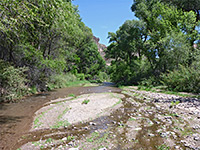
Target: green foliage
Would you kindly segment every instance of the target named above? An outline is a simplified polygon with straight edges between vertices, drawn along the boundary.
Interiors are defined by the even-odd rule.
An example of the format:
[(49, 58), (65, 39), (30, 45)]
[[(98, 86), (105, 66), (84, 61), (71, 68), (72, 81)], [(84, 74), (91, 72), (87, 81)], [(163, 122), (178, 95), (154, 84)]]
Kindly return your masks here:
[(0, 93), (1, 97), (3, 101), (10, 101), (10, 100), (19, 98), (28, 93), (28, 89), (26, 85), (27, 80), (28, 81), (25, 76), (24, 72), (27, 71), (27, 68), (23, 67), (19, 68), (21, 67), (15, 68), (15, 67), (10, 65), (10, 64), (3, 62), (5, 61), (0, 60), (0, 86), (1, 84)]
[(170, 148), (171, 147), (164, 145), (166, 144), (163, 144), (159, 146), (156, 146), (156, 149), (159, 150), (169, 150)]
[[(199, 27), (198, 18), (195, 13), (197, 12), (193, 10), (194, 2), (191, 6), (186, 5), (185, 1), (174, 1), (169, 4), (164, 3), (169, 0), (134, 0), (132, 7), (132, 9), (139, 20), (127, 20), (115, 33), (109, 32), (108, 36), (110, 43), (106, 51), (106, 57), (113, 59), (109, 72), (111, 79), (119, 85), (123, 85), (140, 84), (141, 86), (145, 86), (149, 88), (160, 85), (162, 81), (163, 85), (167, 85), (170, 90), (193, 92), (199, 93), (199, 67), (199, 63), (200, 57), (198, 45), (199, 35), (198, 29), (195, 27)], [(197, 48), (193, 47), (195, 40), (197, 44)], [(184, 4), (180, 6), (175, 5), (178, 3)], [(190, 7), (186, 11), (185, 7)], [(196, 5), (195, 9), (199, 7)]]
[(162, 76), (163, 80), (163, 84), (167, 86), (169, 90), (181, 91), (188, 92), (192, 92), (199, 93), (200, 91), (200, 70), (193, 67), (188, 67), (180, 66), (180, 68), (179, 70), (175, 70), (171, 71), (167, 74), (163, 74)]
[(76, 76), (79, 80), (85, 80), (85, 75), (82, 73), (77, 73)]
[(97, 76), (97, 80), (101, 82), (109, 82), (110, 80), (109, 75), (105, 72), (99, 72), (99, 75)]
[(85, 99), (82, 103), (83, 104), (87, 104), (91, 101), (89, 99)]
[(47, 86), (49, 90), (57, 88), (61, 88), (66, 87), (68, 86), (70, 82), (74, 82), (78, 80), (76, 76), (70, 73), (66, 73), (68, 74), (61, 74), (50, 76)]
[(95, 78), (93, 77), (99, 74), (100, 70), (104, 68), (105, 62), (100, 55), (96, 45), (93, 40), (93, 35), (91, 29), (86, 26), (81, 20), (77, 7), (72, 5), (71, 0), (54, 0), (50, 1), (44, 0), (31, 0), (33, 1), (25, 0), (22, 1), (18, 0), (15, 1), (11, 0), (4, 0), (0, 2), (0, 8), (1, 12), (0, 19), (0, 59), (2, 59), (6, 62), (11, 62), (17, 67), (25, 66), (27, 69), (26, 73), (28, 81), (27, 85), (34, 88), (29, 91), (34, 94), (36, 89), (41, 91), (47, 89), (47, 83), (49, 89), (62, 87), (66, 85), (65, 79), (63, 79), (63, 72), (71, 72), (76, 75), (82, 80)]
[(69, 126), (71, 124), (66, 120), (62, 121), (59, 121), (55, 123), (56, 124), (51, 127), (52, 128), (59, 128), (63, 126)]

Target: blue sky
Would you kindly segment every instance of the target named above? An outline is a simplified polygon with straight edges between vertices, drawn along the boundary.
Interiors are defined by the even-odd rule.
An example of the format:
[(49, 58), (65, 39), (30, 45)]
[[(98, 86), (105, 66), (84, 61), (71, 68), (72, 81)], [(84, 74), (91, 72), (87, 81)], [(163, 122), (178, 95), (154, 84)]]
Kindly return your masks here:
[(134, 13), (132, 12), (131, 11), (131, 5), (133, 4), (133, 0), (74, 0), (72, 4), (80, 6), (79, 7), (80, 15), (82, 19), (82, 20), (86, 25), (92, 29), (93, 33), (95, 36), (100, 38), (100, 43), (107, 45), (108, 45), (108, 41), (107, 36), (108, 38), (108, 32), (116, 32), (121, 25), (127, 20), (130, 20), (135, 19)]

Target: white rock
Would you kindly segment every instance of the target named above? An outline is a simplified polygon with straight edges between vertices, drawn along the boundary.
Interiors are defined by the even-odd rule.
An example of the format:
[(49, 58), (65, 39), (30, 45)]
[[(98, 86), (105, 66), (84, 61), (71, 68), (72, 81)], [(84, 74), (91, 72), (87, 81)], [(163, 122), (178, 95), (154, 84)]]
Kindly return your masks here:
[(79, 150), (79, 148), (71, 148), (68, 150)]
[(100, 150), (107, 150), (105, 147), (103, 148), (98, 149)]

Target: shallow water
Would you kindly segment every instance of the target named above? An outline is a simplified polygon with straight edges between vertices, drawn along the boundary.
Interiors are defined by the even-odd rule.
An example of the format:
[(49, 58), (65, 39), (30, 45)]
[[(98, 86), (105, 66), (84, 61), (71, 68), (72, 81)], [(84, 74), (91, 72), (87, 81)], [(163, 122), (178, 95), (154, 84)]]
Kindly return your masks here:
[(49, 102), (47, 101), (53, 100), (60, 97), (65, 97), (69, 95), (70, 94), (74, 94), (77, 96), (83, 94), (94, 93), (115, 92), (120, 92), (121, 90), (117, 88), (113, 87), (108, 87), (109, 83), (105, 83), (103, 86), (91, 87), (72, 87), (61, 89), (56, 90), (49, 92), (42, 93), (25, 98), (19, 102), (17, 103), (12, 103), (6, 104), (4, 103), (0, 104), (0, 149), (5, 150), (13, 149), (18, 142), (18, 139), (30, 130), (33, 119), (34, 113), (44, 105), (44, 103)]

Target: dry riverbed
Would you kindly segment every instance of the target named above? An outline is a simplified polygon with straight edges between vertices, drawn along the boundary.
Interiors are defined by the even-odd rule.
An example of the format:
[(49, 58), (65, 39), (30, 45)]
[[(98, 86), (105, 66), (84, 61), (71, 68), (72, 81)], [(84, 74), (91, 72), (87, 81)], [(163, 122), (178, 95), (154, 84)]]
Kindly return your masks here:
[(156, 93), (143, 91), (139, 91), (131, 87), (126, 87), (122, 92), (114, 93), (110, 92), (106, 93), (96, 93), (84, 94), (77, 97), (74, 95), (64, 98), (55, 99), (47, 103), (35, 113), (32, 129), (19, 140), (20, 149), (23, 150), (55, 149), (68, 150), (105, 150), (109, 149), (114, 150), (132, 150), (136, 149), (147, 150), (166, 150), (170, 149), (187, 150), (200, 150), (200, 100), (195, 98), (186, 98), (160, 93)]

